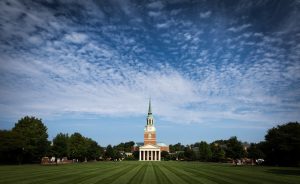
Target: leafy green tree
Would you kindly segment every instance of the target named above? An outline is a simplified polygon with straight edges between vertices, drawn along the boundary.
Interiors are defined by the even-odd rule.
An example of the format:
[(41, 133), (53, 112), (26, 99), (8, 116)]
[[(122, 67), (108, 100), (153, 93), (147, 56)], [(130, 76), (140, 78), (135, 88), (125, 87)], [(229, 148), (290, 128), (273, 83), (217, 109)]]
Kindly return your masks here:
[(108, 145), (106, 148), (106, 150), (104, 156), (106, 159), (111, 158), (112, 159), (116, 158), (116, 152), (111, 145)]
[(85, 137), (84, 137), (79, 133), (76, 132), (70, 136), (70, 157), (74, 159), (79, 159), (80, 161), (84, 161), (86, 159), (87, 153), (87, 147), (88, 147), (86, 143)]
[(80, 161), (90, 160), (94, 160), (99, 159), (99, 157), (103, 155), (103, 150), (98, 144), (98, 143), (90, 138), (87, 138), (83, 136), (79, 133), (75, 133), (70, 136), (69, 138), (67, 134), (59, 134), (54, 138), (53, 143), (53, 147), (54, 153), (56, 153), (58, 157), (61, 157), (69, 155), (72, 159), (77, 159)]
[(22, 154), (24, 146), (24, 143), (21, 138), (17, 133), (11, 131), (1, 130), (0, 131), (0, 163), (10, 164), (14, 164), (18, 163), (21, 164), (23, 159)]
[(212, 143), (210, 146), (212, 153), (212, 161), (219, 162), (221, 162), (225, 160), (225, 152), (223, 148), (219, 145), (216, 143)]
[(200, 159), (202, 161), (210, 161), (212, 157), (212, 152), (210, 148), (210, 145), (205, 142), (206, 141), (201, 141), (199, 145), (199, 149)]
[(124, 145), (124, 151), (127, 152), (131, 152), (133, 147), (135, 143), (132, 141), (128, 141), (130, 142), (125, 142)]
[(297, 122), (291, 122), (283, 125), (279, 125), (269, 130), (265, 137), (265, 142), (263, 148), (264, 152), (266, 156), (266, 161), (270, 164), (272, 164), (286, 166), (290, 165), (291, 166), (299, 166), (300, 164), (300, 124)]
[(185, 147), (185, 146), (180, 143), (178, 143), (174, 145), (169, 145), (170, 152), (173, 153), (177, 151), (184, 151)]
[(135, 151), (134, 150), (133, 155), (136, 161), (137, 160), (139, 159), (139, 151)]
[(226, 147), (225, 151), (226, 153), (226, 157), (228, 157), (234, 159), (239, 159), (245, 156), (245, 151), (243, 147), (242, 142), (237, 140), (237, 137), (233, 136), (235, 137), (232, 137), (226, 141)]
[(115, 146), (113, 146), (113, 150), (114, 149), (118, 151), (124, 151), (124, 143), (123, 142)]
[(119, 151), (130, 152), (132, 151), (132, 147), (133, 147), (135, 143), (132, 141), (127, 142), (123, 143), (123, 142), (119, 144), (116, 146), (114, 146), (114, 150), (115, 149)]
[(185, 147), (184, 153), (185, 159), (190, 161), (195, 160), (196, 154), (195, 156), (195, 152), (189, 147), (191, 146), (186, 146), (188, 147)]
[(88, 160), (94, 160), (99, 159), (100, 155), (101, 157), (103, 153), (103, 149), (99, 146), (97, 142), (89, 138), (86, 138), (87, 150), (87, 154), (86, 156)]
[(12, 130), (13, 134), (17, 135), (16, 139), (17, 138), (21, 140), (17, 140), (17, 142), (20, 142), (23, 147), (22, 148), (22, 158), (23, 162), (29, 163), (30, 162), (40, 162), (42, 157), (46, 154), (47, 150), (49, 149), (50, 143), (47, 139), (48, 137), (47, 129), (45, 125), (43, 124), (41, 119), (38, 119), (34, 117), (24, 116), (26, 117), (21, 118), (15, 125), (15, 126)]
[(169, 160), (169, 153), (166, 151), (162, 151), (161, 154), (161, 159), (165, 160)]
[(264, 158), (264, 154), (261, 149), (260, 146), (260, 144), (251, 143), (248, 149), (247, 150), (247, 156), (252, 159), (255, 160), (255, 159)]
[(69, 137), (68, 134), (58, 133), (54, 139), (53, 138), (53, 143), (52, 150), (55, 156), (60, 158), (65, 157), (69, 157), (70, 155)]
[(185, 153), (184, 155), (185, 152), (183, 151), (179, 151), (177, 154), (178, 161), (179, 160), (181, 160), (185, 158)]
[(115, 160), (121, 159), (123, 157), (121, 153), (120, 152), (115, 150), (115, 154), (113, 158)]

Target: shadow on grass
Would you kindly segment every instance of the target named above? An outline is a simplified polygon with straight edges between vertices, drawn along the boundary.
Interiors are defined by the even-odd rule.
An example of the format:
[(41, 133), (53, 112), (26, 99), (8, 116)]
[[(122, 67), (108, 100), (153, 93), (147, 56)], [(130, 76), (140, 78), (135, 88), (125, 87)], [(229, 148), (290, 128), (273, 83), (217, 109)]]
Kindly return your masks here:
[(296, 175), (300, 176), (300, 169), (271, 169), (267, 170), (267, 172), (275, 174), (288, 175)]

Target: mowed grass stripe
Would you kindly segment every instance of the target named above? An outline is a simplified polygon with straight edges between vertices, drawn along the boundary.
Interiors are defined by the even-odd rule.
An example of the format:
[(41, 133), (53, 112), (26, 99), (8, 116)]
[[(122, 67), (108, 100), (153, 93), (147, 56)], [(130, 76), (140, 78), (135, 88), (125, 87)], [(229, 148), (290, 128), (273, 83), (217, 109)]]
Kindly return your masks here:
[[(4, 173), (3, 169), (0, 170), (2, 177), (3, 180), (7, 178), (15, 177), (19, 178), (20, 177), (24, 177), (24, 170), (25, 170), (33, 175), (37, 175), (41, 173), (44, 174), (46, 170), (47, 171), (61, 171), (61, 170), (60, 166), (48, 166), (32, 165), (26, 165), (22, 166), (15, 166), (3, 167), (6, 169)], [(53, 168), (55, 167), (55, 169)]]
[(214, 179), (214, 180), (219, 183), (223, 183), (225, 181), (219, 181), (215, 180), (215, 178), (221, 178), (227, 182), (230, 183), (241, 183), (239, 182), (246, 183), (252, 183), (257, 181), (249, 181), (249, 179), (247, 179), (247, 177), (244, 178), (240, 176), (236, 175), (236, 173), (232, 173), (229, 175), (225, 173), (224, 172), (224, 167), (223, 169), (219, 171), (215, 171), (209, 167), (200, 167), (200, 165), (197, 166), (199, 167), (188, 167), (188, 166), (183, 169), (186, 170), (186, 171), (192, 173), (201, 177), (209, 177), (210, 179)]
[[(243, 176), (238, 174), (233, 171), (230, 173), (224, 171), (225, 169), (218, 171), (213, 170), (209, 169), (205, 170), (201, 168), (195, 168), (191, 170), (190, 168), (189, 168), (185, 170), (187, 170), (187, 172), (193, 172), (200, 173), (203, 175), (204, 173), (208, 175), (209, 174), (215, 177), (222, 178), (226, 179), (226, 178), (231, 180), (233, 184), (234, 183), (246, 183), (250, 184), (261, 183), (262, 179), (252, 178), (248, 176)], [(271, 182), (269, 183), (273, 183), (275, 182)]]
[[(110, 167), (105, 170), (100, 170), (96, 173), (89, 176), (85, 177), (85, 180), (81, 179), (80, 180), (79, 182), (76, 182), (76, 180), (74, 180), (74, 183), (86, 184), (90, 184), (99, 182), (99, 180), (109, 177), (115, 173), (119, 171), (120, 171), (125, 168), (130, 167), (125, 165), (124, 167), (116, 166), (111, 165)], [(68, 183), (70, 183), (69, 180)]]
[[(231, 182), (242, 183), (261, 183), (261, 181), (264, 181), (264, 183), (291, 183), (289, 184), (299, 183), (300, 176), (297, 178), (286, 175), (270, 174), (266, 172), (269, 168), (269, 167), (246, 166), (234, 166), (227, 164), (209, 163), (205, 163), (197, 162), (189, 163), (185, 162), (187, 163), (183, 163), (184, 168), (192, 168), (196, 170), (197, 171), (203, 171), (200, 173), (209, 175), (207, 174), (217, 175), (218, 177), (213, 176), (215, 177), (213, 178), (228, 178), (234, 181)], [(285, 169), (283, 168), (276, 168), (280, 170)], [(273, 168), (274, 170), (274, 167), (270, 167)], [(269, 175), (274, 175), (272, 176)]]
[(153, 168), (153, 164), (152, 163), (154, 162), (146, 162), (147, 164), (147, 168), (146, 173), (142, 182), (144, 184), (153, 184), (153, 181), (157, 181), (156, 180)]
[[(82, 173), (89, 173), (93, 170), (99, 169), (98, 170), (100, 171), (109, 167), (111, 167), (115, 165), (103, 163), (103, 166), (101, 162), (101, 164), (94, 165), (97, 163), (89, 163), (87, 164), (72, 164), (68, 165), (50, 166), (43, 166), (35, 165), (32, 167), (33, 165), (29, 165), (29, 169), (23, 170), (22, 169), (23, 175), (19, 176), (18, 175), (13, 177), (7, 178), (1, 178), (0, 183), (7, 183), (9, 182), (14, 183), (18, 181), (22, 181), (22, 183), (26, 183), (28, 180), (28, 183), (35, 183), (35, 180), (39, 181), (43, 181), (43, 183), (47, 182), (48, 181), (49, 183), (49, 179), (53, 178), (55, 179), (55, 183), (59, 183), (59, 179), (72, 179), (73, 177), (72, 175), (76, 176)], [(10, 168), (10, 172), (14, 173), (14, 169)], [(23, 172), (27, 172), (26, 176)], [(21, 167), (17, 166), (12, 166), (15, 167), (19, 167), (18, 169)]]
[(192, 184), (196, 183), (200, 183), (202, 184), (202, 180), (201, 182), (198, 178), (196, 178), (189, 173), (185, 172), (182, 168), (175, 167), (170, 165), (171, 166), (165, 165), (163, 165), (164, 167), (173, 173), (178, 176), (187, 183)]
[[(43, 181), (43, 183), (47, 182), (49, 178), (54, 177), (55, 177), (56, 182), (54, 183), (57, 183), (59, 178), (71, 178), (71, 176), (79, 174), (83, 172), (87, 172), (87, 173), (93, 170), (98, 169), (89, 165), (86, 168), (85, 164), (74, 164), (73, 167), (68, 167), (72, 165), (49, 166), (39, 166), (35, 167), (32, 169), (27, 169), (26, 167), (23, 171), (23, 175), (21, 176), (16, 176), (9, 179), (10, 180), (5, 179), (1, 179), (1, 182), (5, 183), (10, 182), (14, 183), (18, 181), (22, 181), (22, 183), (39, 183), (39, 181)], [(24, 170), (28, 173), (28, 175), (24, 175)], [(101, 170), (106, 168), (104, 167), (100, 168)]]
[(82, 170), (81, 173), (79, 173), (75, 175), (72, 177), (68, 177), (62, 176), (50, 178), (43, 182), (44, 183), (50, 184), (53, 183), (74, 183), (86, 183), (87, 180), (97, 177), (103, 173), (108, 172), (115, 170), (116, 167), (110, 165), (102, 168), (97, 168), (93, 170)]
[[(213, 184), (220, 183), (220, 180), (222, 183), (226, 183), (228, 181), (224, 181), (217, 178), (217, 179), (211, 177), (206, 175), (196, 175), (193, 173), (191, 173), (187, 171), (185, 172), (189, 175), (191, 175), (199, 180), (203, 183), (208, 184), (208, 183)], [(194, 163), (192, 162), (173, 162), (171, 166), (181, 169), (185, 171), (185, 167), (186, 168), (192, 164)]]
[[(105, 170), (103, 170), (93, 173), (89, 175), (87, 175), (83, 177), (81, 177), (79, 181), (74, 180), (74, 182), (72, 183), (85, 184), (95, 183), (97, 182), (101, 179), (102, 179), (108, 176), (112, 173), (118, 169), (123, 169), (115, 166), (111, 166)], [(126, 166), (121, 166), (124, 167)]]
[[(32, 182), (36, 179), (48, 177), (50, 175), (58, 174), (59, 175), (66, 175), (66, 173), (62, 172), (64, 170), (60, 170), (58, 169), (54, 170), (48, 169), (49, 170), (45, 170), (38, 172), (35, 170), (25, 170), (26, 175), (18, 175), (10, 178), (2, 179), (1, 180), (2, 183), (6, 183), (9, 182), (14, 183), (18, 181), (22, 181), (22, 183), (26, 183), (27, 180), (29, 184), (30, 183), (34, 183)], [(81, 171), (76, 171), (79, 172)]]
[(161, 165), (160, 167), (159, 163), (155, 163), (153, 166), (154, 171), (156, 178), (156, 182), (159, 184), (167, 184), (172, 183), (166, 175), (161, 169)]
[[(24, 175), (24, 170), (25, 170), (31, 173), (37, 173), (35, 174), (41, 173), (45, 171), (60, 171), (62, 167), (65, 168), (66, 168), (69, 166), (70, 169), (75, 169), (74, 165), (75, 166), (80, 164), (69, 164), (71, 165), (54, 165), (50, 166), (32, 165), (27, 165), (9, 166), (1, 166), (0, 168), (0, 172), (4, 177), (7, 176), (14, 175), (12, 176)], [(79, 168), (82, 168), (82, 166), (79, 166)]]
[[(134, 168), (129, 170), (129, 172), (117, 178), (112, 184), (123, 184), (128, 182), (130, 178), (131, 180), (132, 176), (133, 178), (135, 174), (139, 172), (144, 165), (138, 164), (133, 165), (135, 166)], [(145, 167), (147, 167), (146, 165)]]
[(109, 184), (113, 182), (123, 175), (124, 175), (130, 171), (130, 169), (132, 169), (136, 166), (132, 164), (129, 165), (125, 165), (124, 167), (120, 167), (120, 168), (113, 171), (114, 172), (109, 172), (109, 174), (111, 174), (106, 177), (97, 181), (97, 182), (94, 183), (99, 184)]
[(20, 166), (0, 166), (0, 183), (8, 184), (12, 183), (16, 184), (21, 183), (26, 184), (41, 183), (46, 184), (59, 183), (90, 184), (99, 183), (101, 184), (110, 183), (114, 184), (147, 183), (169, 184), (167, 183), (181, 184), (206, 183), (204, 184), (229, 183), (278, 183), (300, 184), (300, 178), (300, 168), (262, 167), (240, 166), (236, 167), (226, 164), (218, 164), (194, 162), (149, 162), (125, 161), (123, 162), (107, 162), (83, 163), (55, 166), (26, 165)]
[(225, 167), (218, 167), (218, 170), (213, 168), (214, 167), (209, 167), (211, 166), (210, 162), (208, 165), (205, 166), (200, 163), (198, 165), (194, 165), (193, 167), (193, 164), (187, 165), (184, 168), (185, 171), (188, 172), (192, 173), (200, 177), (207, 177), (207, 178), (219, 183), (225, 183), (223, 182), (232, 183), (255, 183), (260, 182), (260, 181), (253, 179), (251, 180), (249, 177), (245, 176), (241, 176), (231, 170), (231, 173), (228, 173), (224, 172), (228, 166), (229, 165), (225, 165)]
[[(261, 181), (264, 181), (264, 183), (276, 183), (281, 180), (279, 179), (281, 178), (274, 179), (273, 177), (269, 178), (264, 175), (260, 174), (265, 172), (259, 172), (259, 168), (251, 168), (252, 170), (250, 171), (244, 170), (248, 168), (241, 168), (244, 169), (240, 171), (241, 167), (235, 167), (226, 165), (226, 166), (220, 168), (215, 166), (211, 167), (204, 168), (200, 165), (197, 167), (193, 167), (193, 169), (199, 172), (201, 170), (203, 175), (203, 173), (209, 174), (216, 175), (221, 178), (226, 178), (230, 179), (235, 182), (240, 183), (261, 183)], [(249, 172), (251, 172), (252, 171), (254, 175), (255, 173), (255, 177), (249, 177)], [(281, 183), (286, 181), (282, 181), (279, 183)]]
[[(299, 179), (298, 182), (293, 182), (293, 177), (286, 175), (271, 174), (268, 176), (269, 174), (266, 174), (267, 168), (268, 167), (262, 167), (264, 168), (259, 167), (255, 167), (255, 166), (251, 168), (251, 166), (249, 167), (245, 167), (241, 166), (243, 167), (232, 167), (224, 169), (224, 173), (226, 173), (229, 175), (235, 173), (235, 174), (244, 178), (248, 178), (257, 182), (263, 181), (266, 183), (287, 183), (285, 184), (294, 183), (299, 183)], [(250, 173), (254, 176), (253, 177), (249, 177), (249, 173)]]
[[(199, 173), (195, 173), (197, 174), (188, 171), (184, 168), (186, 167), (179, 167), (180, 170), (184, 170), (186, 173), (186, 175), (190, 175), (200, 181), (200, 183), (207, 184), (216, 184), (220, 183), (221, 180), (217, 179), (215, 179), (206, 175), (199, 175)], [(226, 180), (225, 182), (223, 181), (222, 180), (222, 184), (223, 182), (226, 183)]]
[(248, 181), (250, 180), (246, 177), (244, 178), (239, 176), (234, 173), (229, 174), (231, 175), (225, 174), (224, 173), (224, 167), (223, 169), (219, 171), (215, 171), (209, 167), (208, 167), (203, 166), (202, 168), (200, 164), (198, 164), (197, 167), (196, 167), (191, 164), (185, 164), (185, 166), (181, 168), (187, 172), (192, 174), (197, 177), (201, 178), (205, 178), (209, 180), (213, 181), (217, 183), (255, 183), (258, 181)]
[(134, 169), (128, 169), (128, 171), (133, 172), (135, 172), (134, 171), (138, 165), (130, 165), (132, 166), (128, 165), (122, 165), (124, 166), (118, 165), (114, 166), (112, 165), (108, 168), (104, 170), (97, 170), (93, 172), (80, 174), (77, 176), (73, 178), (68, 178), (70, 179), (65, 180), (65, 183), (82, 183), (80, 184), (89, 183), (96, 183), (100, 181), (98, 180), (104, 179), (109, 177), (117, 179), (113, 176), (110, 176), (117, 172), (130, 167), (135, 167)]
[(128, 180), (130, 181), (125, 182), (123, 182), (128, 184), (133, 183), (142, 183), (143, 180), (145, 175), (146, 170), (148, 165), (146, 163), (142, 163), (141, 165), (141, 169), (140, 167), (137, 173), (136, 171), (136, 174), (132, 177)]
[(61, 170), (57, 170), (53, 171), (49, 170), (48, 171), (38, 175), (32, 175), (29, 177), (25, 179), (24, 178), (22, 179), (23, 183), (52, 183), (50, 182), (57, 183), (63, 179), (73, 178), (83, 173), (89, 173), (94, 171), (95, 170), (99, 170), (96, 168), (92, 168), (94, 167), (81, 169), (73, 169), (67, 170), (62, 167)]
[(223, 184), (229, 184), (240, 183), (240, 180), (235, 180), (231, 178), (220, 176), (220, 174), (219, 173), (215, 173), (213, 174), (208, 172), (207, 170), (205, 171), (194, 169), (189, 168), (185, 168), (184, 170), (192, 174), (197, 177), (204, 178), (205, 178), (212, 181), (216, 183)]
[(170, 171), (164, 167), (164, 164), (160, 163), (157, 165), (159, 166), (162, 173), (164, 173), (164, 174), (168, 179), (171, 183), (176, 184), (183, 184), (188, 183), (186, 182), (183, 180), (182, 179), (182, 178)]

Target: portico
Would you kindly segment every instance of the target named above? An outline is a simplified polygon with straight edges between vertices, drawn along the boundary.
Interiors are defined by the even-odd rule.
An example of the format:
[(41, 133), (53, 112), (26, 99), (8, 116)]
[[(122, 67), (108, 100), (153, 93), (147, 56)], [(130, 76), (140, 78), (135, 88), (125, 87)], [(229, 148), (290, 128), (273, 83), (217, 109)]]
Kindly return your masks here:
[(160, 161), (161, 159), (161, 154), (160, 147), (155, 145), (144, 145), (146, 146), (141, 146), (139, 149), (139, 160), (142, 161)]

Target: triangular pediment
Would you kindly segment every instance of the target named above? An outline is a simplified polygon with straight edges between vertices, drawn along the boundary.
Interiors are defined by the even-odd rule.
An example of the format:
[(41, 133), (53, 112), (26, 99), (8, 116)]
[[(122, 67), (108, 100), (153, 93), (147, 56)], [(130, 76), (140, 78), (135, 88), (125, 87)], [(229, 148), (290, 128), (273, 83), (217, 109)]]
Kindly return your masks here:
[(161, 148), (159, 146), (155, 145), (148, 144), (143, 146), (139, 147), (141, 148), (146, 149), (154, 149)]

